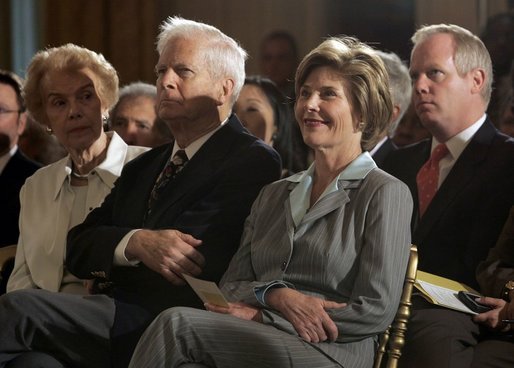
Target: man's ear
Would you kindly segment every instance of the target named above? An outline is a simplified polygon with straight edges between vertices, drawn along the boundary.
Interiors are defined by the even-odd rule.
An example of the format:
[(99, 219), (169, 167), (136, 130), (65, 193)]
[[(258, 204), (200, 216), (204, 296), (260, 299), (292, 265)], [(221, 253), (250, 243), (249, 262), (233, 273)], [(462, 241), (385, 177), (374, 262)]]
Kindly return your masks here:
[(233, 94), (234, 86), (234, 81), (231, 79), (226, 78), (222, 81), (221, 88), (218, 98), (219, 105), (222, 105), (229, 101)]
[(400, 114), (401, 110), (399, 106), (398, 105), (394, 105), (391, 117), (390, 122), (396, 121), (396, 120)]
[(486, 78), (485, 72), (483, 69), (479, 68), (475, 68), (470, 72), (472, 77), (472, 85), (471, 92), (475, 94), (477, 93), (481, 93), (482, 89), (485, 88)]
[(18, 125), (17, 130), (18, 136), (21, 136), (25, 129), (26, 128), (27, 116), (26, 112), (23, 112), (19, 114)]

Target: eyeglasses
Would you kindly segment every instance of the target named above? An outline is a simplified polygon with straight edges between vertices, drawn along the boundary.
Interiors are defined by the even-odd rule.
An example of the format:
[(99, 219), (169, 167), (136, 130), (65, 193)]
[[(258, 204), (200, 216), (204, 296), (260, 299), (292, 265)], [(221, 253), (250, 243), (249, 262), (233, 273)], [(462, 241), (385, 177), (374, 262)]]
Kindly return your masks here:
[(0, 116), (5, 114), (14, 113), (19, 113), (17, 114), (21, 113), (21, 110), (6, 109), (1, 107), (0, 108)]

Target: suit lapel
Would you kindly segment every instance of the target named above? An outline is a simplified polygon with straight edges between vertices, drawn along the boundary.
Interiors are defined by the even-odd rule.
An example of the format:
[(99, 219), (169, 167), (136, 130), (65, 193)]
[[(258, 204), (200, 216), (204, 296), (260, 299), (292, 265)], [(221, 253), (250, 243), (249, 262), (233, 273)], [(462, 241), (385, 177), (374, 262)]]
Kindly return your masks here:
[(375, 153), (372, 157), (375, 162), (379, 167), (382, 165), (389, 153), (397, 149), (397, 148), (394, 144), (391, 139), (387, 138), (382, 145)]
[(156, 224), (166, 211), (167, 223), (171, 214), (168, 209), (172, 207), (179, 210), (182, 206), (176, 206), (177, 202), (189, 198), (197, 200), (195, 193), (205, 193), (204, 186), (211, 185), (219, 172), (219, 168), (223, 165), (224, 160), (230, 152), (235, 135), (233, 131), (241, 131), (242, 127), (233, 115), (230, 120), (206, 142), (182, 170), (177, 177), (170, 181), (162, 193), (161, 198), (155, 206), (147, 220), (147, 225)]
[(4, 169), (0, 175), (0, 177), (9, 179), (13, 178), (17, 178), (21, 175), (21, 171), (20, 167), (26, 168), (30, 162), (18, 149), (12, 157), (8, 161)]
[(417, 145), (418, 149), (412, 153), (412, 159), (413, 165), (408, 168), (408, 170), (412, 170), (405, 182), (409, 186), (413, 199), (413, 214), (411, 222), (411, 229), (415, 230), (418, 226), (420, 221), (419, 214), (419, 199), (416, 179), (417, 173), (423, 165), (429, 159), (431, 151), (431, 139), (422, 142)]
[(358, 181), (357, 185), (348, 185), (350, 182), (343, 181), (346, 185), (342, 187), (337, 191), (329, 194), (324, 197), (315, 204), (305, 215), (300, 224), (301, 225), (308, 222), (313, 222), (338, 208), (342, 207), (345, 204), (350, 200), (345, 190), (354, 187), (358, 187), (361, 181)]
[[(362, 180), (350, 181), (338, 180), (339, 190), (330, 193), (316, 202), (316, 204), (306, 211), (303, 216), (297, 219), (299, 222), (296, 227), (292, 207), (292, 201), (303, 201), (305, 196), (310, 195), (306, 192), (302, 193), (297, 196), (292, 195), (293, 190), (302, 184), (298, 182), (291, 182), (288, 187), (289, 194), (285, 203), (286, 223), (288, 232), (294, 233), (295, 228), (299, 229), (303, 224), (315, 221), (336, 209), (342, 206), (349, 201), (349, 197), (345, 191), (346, 189), (358, 187)], [(300, 213), (304, 212), (298, 209), (296, 210)]]
[(419, 225), (416, 229), (414, 236), (415, 241), (419, 243), (423, 241), (434, 225), (441, 217), (446, 210), (465, 188), (473, 182), (477, 177), (477, 172), (482, 162), (486, 159), (491, 143), (494, 138), (495, 131), (488, 121), (486, 121), (471, 140), (460, 156), (434, 197), (427, 209), (423, 218), (419, 220)]
[[(287, 243), (293, 245), (293, 239), (295, 231), (295, 226), (293, 218), (291, 211), (291, 208), (290, 197), (288, 196), (284, 203), (284, 208), (286, 220), (286, 232), (289, 242)], [(297, 183), (291, 183), (288, 188), (290, 193)]]
[[(346, 189), (359, 187), (361, 180), (354, 182), (350, 182), (344, 181), (347, 185), (336, 192), (331, 193), (320, 200), (305, 214), (296, 228), (297, 230), (303, 225), (310, 222), (313, 222), (338, 208), (339, 208), (346, 204), (350, 200), (345, 190)], [(295, 232), (295, 225), (291, 210), (291, 198), (289, 195), (284, 203), (284, 209), (286, 220), (286, 231), (291, 242), (292, 243)], [(290, 183), (288, 187), (289, 194), (298, 184), (298, 183)]]

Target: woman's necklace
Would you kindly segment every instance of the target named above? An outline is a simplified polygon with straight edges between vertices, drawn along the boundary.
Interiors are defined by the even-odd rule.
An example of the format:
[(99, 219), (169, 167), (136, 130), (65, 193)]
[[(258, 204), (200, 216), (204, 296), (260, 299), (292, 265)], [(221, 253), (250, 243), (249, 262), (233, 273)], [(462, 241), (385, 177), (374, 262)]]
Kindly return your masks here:
[(88, 178), (90, 174), (91, 173), (88, 173), (84, 175), (78, 173), (73, 170), (72, 170), (71, 174), (76, 178), (81, 179), (88, 179)]
[[(106, 138), (106, 146), (103, 150), (100, 155), (96, 157), (93, 161), (89, 162), (90, 163), (92, 162), (94, 165), (93, 170), (95, 166), (96, 168), (96, 164), (97, 162), (101, 162), (104, 160), (107, 153), (107, 148), (109, 145), (111, 139), (108, 135)], [(87, 180), (88, 178), (92, 173), (92, 171), (86, 174), (81, 174), (76, 171), (76, 166), (72, 159), (72, 166), (71, 175), (75, 178), (82, 180)]]

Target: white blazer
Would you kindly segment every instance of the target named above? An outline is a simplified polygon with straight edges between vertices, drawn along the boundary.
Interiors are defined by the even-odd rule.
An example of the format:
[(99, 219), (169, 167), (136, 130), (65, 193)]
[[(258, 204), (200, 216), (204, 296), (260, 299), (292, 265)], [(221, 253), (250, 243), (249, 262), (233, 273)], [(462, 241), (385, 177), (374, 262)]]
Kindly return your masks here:
[[(7, 285), (7, 291), (31, 288), (39, 288), (57, 292), (60, 288), (62, 279), (68, 229), (75, 195), (70, 186), (71, 160), (69, 156), (40, 169), (32, 176), (28, 178), (20, 192), (21, 208), (19, 222), (20, 234), (18, 242), (14, 268)], [(115, 181), (120, 175), (124, 165), (129, 161), (149, 149), (145, 147), (128, 146), (115, 132), (107, 132), (112, 138), (110, 142), (105, 160), (93, 170), (93, 176), (89, 181), (87, 192), (86, 206), (83, 210), (83, 221), (90, 211), (102, 204), (104, 198), (112, 189)]]

